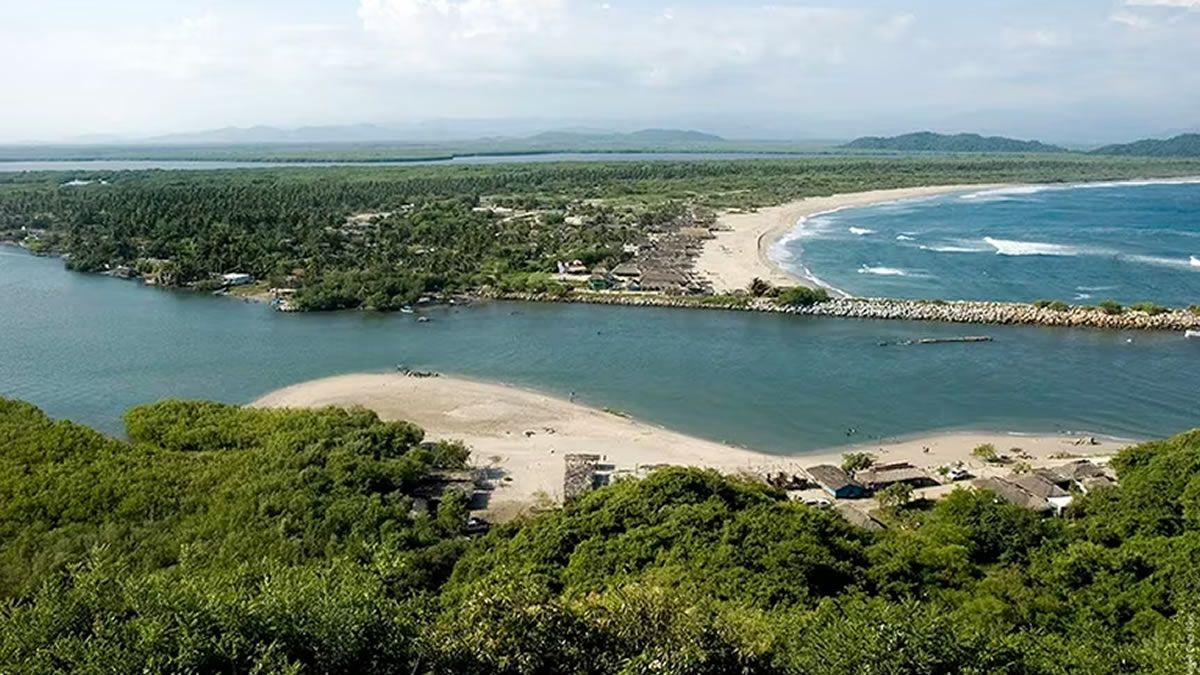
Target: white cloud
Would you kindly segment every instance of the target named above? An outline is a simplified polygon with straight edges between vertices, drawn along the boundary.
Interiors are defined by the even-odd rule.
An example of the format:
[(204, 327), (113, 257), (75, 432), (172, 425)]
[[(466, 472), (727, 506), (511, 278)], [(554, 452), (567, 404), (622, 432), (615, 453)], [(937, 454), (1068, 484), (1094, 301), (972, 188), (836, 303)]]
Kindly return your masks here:
[(1042, 28), (1034, 29), (1006, 29), (1002, 35), (1002, 43), (1009, 48), (1052, 48), (1066, 46), (1069, 42), (1068, 37), (1058, 32)]
[[(939, 115), (962, 110), (1023, 111), (1075, 105), (1081, 110), (1114, 109), (1163, 117), (1163, 129), (1194, 118), (1200, 98), (1200, 23), (1195, 12), (1131, 6), (1150, 3), (1187, 8), (1200, 0), (1116, 0), (1107, 6), (1015, 0), (1030, 10), (1018, 13), (986, 3), (904, 12), (880, 8), (885, 3), (778, 0), (343, 0), (350, 12), (329, 11), (324, 3), (211, 1), (212, 14), (177, 14), (169, 2), (150, 15), (120, 0), (66, 14), (29, 2), (29, 15), (0, 21), (0, 60), (22, 66), (0, 70), (0, 88), (15, 105), (0, 106), (0, 140), (99, 131), (144, 133), (231, 125), (378, 122), (439, 118), (656, 119), (672, 125), (672, 115), (766, 113), (793, 119), (847, 120), (852, 116), (895, 122), (916, 109)], [(80, 101), (87, 101), (87, 116), (78, 115)]]
[(1126, 0), (1126, 5), (1137, 6), (1149, 6), (1164, 7), (1187, 8), (1200, 8), (1200, 0)]
[(915, 16), (912, 14), (901, 14), (890, 18), (880, 25), (876, 32), (883, 38), (887, 40), (896, 40), (908, 34), (915, 21)]
[(1149, 19), (1141, 15), (1125, 11), (1117, 11), (1110, 16), (1110, 20), (1114, 22), (1135, 30), (1145, 30), (1153, 26), (1153, 22)]
[[(868, 17), (861, 11), (776, 5), (745, 7), (698, 5), (654, 8), (587, 4), (565, 0), (361, 0), (358, 14), (365, 29), (388, 55), (387, 65), (413, 75), (418, 73), (468, 79), (519, 80), (569, 77), (577, 83), (671, 86), (726, 77), (734, 70), (747, 70), (758, 66), (799, 68), (827, 66), (842, 62), (860, 30), (864, 28)], [(897, 39), (906, 29), (912, 18), (898, 17), (883, 25)]]

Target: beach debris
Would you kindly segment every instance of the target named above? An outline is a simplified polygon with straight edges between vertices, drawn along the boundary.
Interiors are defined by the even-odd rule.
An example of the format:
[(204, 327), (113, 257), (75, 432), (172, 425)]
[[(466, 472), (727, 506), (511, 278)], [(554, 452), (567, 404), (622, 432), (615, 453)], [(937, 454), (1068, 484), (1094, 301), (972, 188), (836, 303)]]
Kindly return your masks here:
[(419, 378), (433, 378), (440, 377), (440, 374), (434, 371), (426, 371), (414, 370), (402, 365), (397, 365), (396, 371), (408, 377)]

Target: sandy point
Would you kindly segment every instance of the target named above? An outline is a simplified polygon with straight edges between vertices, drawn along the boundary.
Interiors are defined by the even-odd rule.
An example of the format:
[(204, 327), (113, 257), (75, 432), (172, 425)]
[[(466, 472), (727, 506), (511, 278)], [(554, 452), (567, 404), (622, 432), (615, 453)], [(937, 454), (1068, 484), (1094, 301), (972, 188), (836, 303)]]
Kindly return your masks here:
[(792, 456), (764, 453), (691, 436), (624, 416), (519, 387), (447, 376), (419, 378), (396, 374), (354, 374), (306, 382), (270, 393), (250, 405), (261, 407), (308, 408), (331, 406), (364, 406), (388, 420), (408, 420), (426, 429), (428, 439), (459, 439), (471, 446), (474, 464), (504, 475), (491, 497), (489, 511), (496, 518), (512, 517), (542, 499), (561, 501), (565, 454), (577, 453), (600, 454), (606, 463), (633, 471), (651, 465), (696, 466), (759, 476), (781, 472), (792, 474), (812, 465), (826, 463), (841, 464), (843, 452), (864, 451), (876, 455), (881, 462), (910, 462), (933, 472), (937, 467), (964, 461), (977, 476), (1003, 472), (972, 458), (971, 451), (980, 444), (991, 443), (1002, 453), (1017, 448), (1035, 466), (1065, 462), (1069, 456), (1108, 456), (1130, 442), (1097, 437), (1095, 445), (1080, 445), (1079, 438), (1060, 435), (1017, 435), (1000, 432), (953, 432), (843, 447)]
[(775, 206), (748, 211), (733, 211), (722, 214), (713, 232), (714, 238), (706, 241), (694, 268), (711, 282), (714, 290), (719, 293), (747, 288), (754, 278), (760, 278), (775, 285), (821, 285), (814, 277), (795, 274), (781, 267), (771, 256), (771, 247), (795, 228), (802, 219), (817, 214), (839, 209), (867, 206), (882, 203), (1003, 187), (997, 184), (949, 185), (876, 190), (802, 199)]

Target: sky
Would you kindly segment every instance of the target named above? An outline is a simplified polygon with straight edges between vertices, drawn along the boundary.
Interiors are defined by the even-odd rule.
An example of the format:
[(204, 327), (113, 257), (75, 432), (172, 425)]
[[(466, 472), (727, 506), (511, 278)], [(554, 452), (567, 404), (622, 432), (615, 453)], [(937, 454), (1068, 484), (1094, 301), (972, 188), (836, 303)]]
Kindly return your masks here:
[(431, 120), (490, 120), (495, 128), (590, 126), (687, 126), (744, 138), (839, 138), (925, 129), (997, 133), (1067, 142), (1098, 142), (1200, 129), (1200, 0), (867, 0), (832, 2), (674, 0), (6, 0), (0, 14), (0, 142), (59, 141), (100, 134), (134, 138), (231, 126), (295, 126), (369, 123), (401, 127)]

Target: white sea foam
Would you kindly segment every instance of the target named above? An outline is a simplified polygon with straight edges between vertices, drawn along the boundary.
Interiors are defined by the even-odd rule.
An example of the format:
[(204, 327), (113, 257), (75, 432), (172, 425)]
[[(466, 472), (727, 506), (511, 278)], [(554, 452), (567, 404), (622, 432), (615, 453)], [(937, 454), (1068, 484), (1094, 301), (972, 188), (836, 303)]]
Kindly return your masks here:
[(795, 275), (826, 289), (835, 297), (849, 297), (850, 294), (826, 282), (815, 275), (802, 261), (803, 244), (797, 243), (795, 253), (789, 244), (821, 236), (828, 227), (828, 221), (820, 216), (828, 215), (832, 211), (814, 214), (799, 219), (795, 227), (769, 247), (767, 256), (782, 268)]
[(1093, 297), (1090, 293), (1077, 293), (1074, 297), (1075, 300), (1087, 300)]
[(948, 244), (944, 245), (920, 245), (919, 249), (931, 252), (948, 253), (974, 253), (985, 252), (991, 250), (990, 248), (973, 247), (962, 245), (953, 245)]
[(1013, 256), (1073, 256), (1082, 252), (1079, 248), (1058, 244), (996, 239), (985, 236), (984, 241), (995, 249), (998, 255)]
[(917, 278), (927, 277), (928, 275), (922, 272), (915, 272), (903, 269), (883, 266), (872, 266), (863, 264), (858, 271), (859, 274), (867, 274), (881, 276), (910, 277)]
[(1180, 269), (1188, 269), (1200, 271), (1200, 260), (1195, 256), (1190, 256), (1188, 260), (1180, 258), (1172, 258), (1160, 256), (1142, 255), (1127, 255), (1121, 257), (1129, 261), (1161, 267)]
[(914, 237), (903, 233), (896, 236), (896, 240), (903, 241), (913, 241)]
[(1131, 187), (1155, 185), (1177, 185), (1200, 184), (1200, 177), (1183, 177), (1181, 178), (1139, 179), (1080, 183), (1061, 185), (1021, 185), (988, 189), (961, 195), (960, 199), (970, 201), (997, 201), (1017, 198), (1047, 191), (1055, 191), (1079, 189), (1097, 189), (1115, 187)]
[(875, 231), (870, 229), (857, 227), (849, 227), (848, 230), (849, 232), (858, 236), (864, 236), (875, 233)]
[(965, 194), (960, 197), (961, 200), (970, 201), (1001, 201), (1034, 194), (1051, 189), (1055, 189), (1055, 186), (1035, 185), (1025, 185), (1000, 188), (996, 188)]
[(1114, 290), (1119, 287), (1114, 285), (1108, 286), (1077, 286), (1075, 290), (1082, 292), (1096, 292)]

